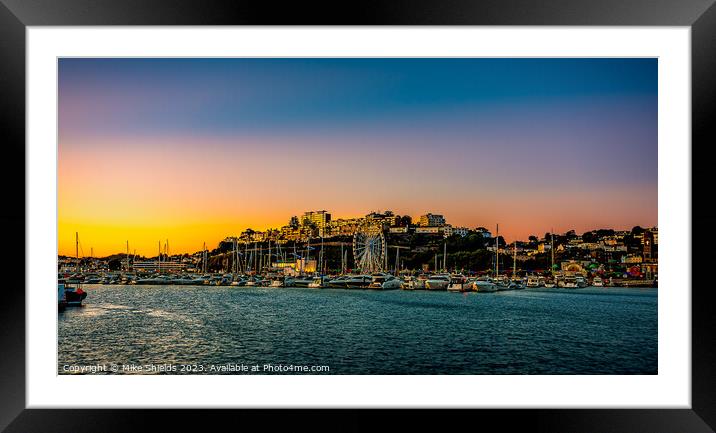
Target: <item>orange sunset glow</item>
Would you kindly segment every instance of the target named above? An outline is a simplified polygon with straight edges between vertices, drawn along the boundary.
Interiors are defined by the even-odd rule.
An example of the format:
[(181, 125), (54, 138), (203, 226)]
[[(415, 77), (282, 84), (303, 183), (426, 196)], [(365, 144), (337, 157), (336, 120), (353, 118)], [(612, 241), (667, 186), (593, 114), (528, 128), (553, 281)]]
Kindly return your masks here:
[[(576, 74), (579, 64), (563, 63), (568, 80), (556, 70), (545, 74), (543, 64), (521, 67), (522, 75), (509, 76), (481, 65), (480, 73), (494, 78), (488, 89), (475, 82), (464, 66), (438, 60), (407, 64), (398, 61), (332, 62), (242, 60), (191, 63), (192, 59), (156, 63), (149, 59), (63, 59), (60, 63), (60, 91), (58, 179), (58, 250), (61, 255), (75, 256), (75, 232), (79, 232), (81, 255), (101, 257), (124, 252), (128, 240), (130, 251), (151, 258), (168, 239), (171, 254), (195, 252), (248, 229), (280, 228), (294, 215), (325, 208), (337, 220), (388, 210), (415, 218), (427, 212), (443, 214), (452, 226), (494, 228), (497, 223), (507, 242), (551, 231), (584, 231), (599, 228), (627, 229), (657, 224), (656, 91), (625, 72), (613, 72), (611, 63), (595, 62)], [(517, 85), (538, 90), (520, 93), (513, 89)], [(511, 89), (503, 96), (499, 88)]]

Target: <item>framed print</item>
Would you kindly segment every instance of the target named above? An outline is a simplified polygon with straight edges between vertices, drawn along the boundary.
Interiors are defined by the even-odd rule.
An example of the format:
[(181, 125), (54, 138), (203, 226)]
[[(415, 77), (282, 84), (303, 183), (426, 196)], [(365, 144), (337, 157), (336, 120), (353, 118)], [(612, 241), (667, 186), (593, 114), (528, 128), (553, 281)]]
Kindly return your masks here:
[[(713, 431), (713, 342), (705, 257), (706, 229), (713, 218), (708, 209), (709, 113), (713, 105), (716, 8), (702, 1), (644, 6), (637, 2), (597, 8), (585, 2), (539, 6), (526, 2), (372, 7), (349, 17), (257, 9), (237, 3), (217, 9), (188, 4), (142, 6), (134, 11), (81, 1), (39, 5), (3, 0), (3, 128), (13, 164), (4, 173), (13, 203), (3, 217), (25, 251), (24, 291), (8, 288), (3, 306), (2, 425), (9, 431), (128, 431), (152, 418), (186, 429), (206, 418), (272, 420), (287, 416), (309, 426), (304, 409), (332, 409), (314, 415), (357, 420), (349, 409), (470, 409), (459, 414), (545, 431)], [(16, 248), (8, 248), (7, 275), (18, 276)], [(409, 412), (417, 423), (435, 423), (435, 412)], [(26, 188), (12, 188), (22, 176)]]

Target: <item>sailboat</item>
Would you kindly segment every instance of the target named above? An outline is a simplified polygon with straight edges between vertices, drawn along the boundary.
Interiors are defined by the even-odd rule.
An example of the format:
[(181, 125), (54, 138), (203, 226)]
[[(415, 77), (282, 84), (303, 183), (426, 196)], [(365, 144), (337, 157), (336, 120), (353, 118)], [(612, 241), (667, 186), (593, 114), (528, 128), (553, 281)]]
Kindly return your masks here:
[(516, 268), (516, 251), (517, 253), (516, 244), (516, 239), (513, 243), (513, 268), (512, 277), (510, 282), (508, 288), (517, 290), (526, 288), (517, 277)]
[[(87, 293), (81, 288), (81, 280), (72, 280), (61, 278), (63, 279), (58, 279), (58, 310), (63, 310), (67, 307), (77, 306), (81, 306), (82, 301), (87, 297)], [(76, 256), (78, 268), (79, 268), (79, 241), (78, 232), (76, 232)]]
[(499, 277), (499, 223), (497, 229), (495, 240), (495, 267), (496, 275), (494, 281), (487, 277), (480, 277), (476, 279), (473, 283), (473, 290), (479, 292), (495, 292), (501, 290), (496, 283)]
[(497, 224), (496, 229), (496, 254), (495, 263), (496, 269), (494, 281), (498, 288), (498, 290), (507, 290), (509, 283), (506, 276), (501, 277), (499, 273), (499, 224)]

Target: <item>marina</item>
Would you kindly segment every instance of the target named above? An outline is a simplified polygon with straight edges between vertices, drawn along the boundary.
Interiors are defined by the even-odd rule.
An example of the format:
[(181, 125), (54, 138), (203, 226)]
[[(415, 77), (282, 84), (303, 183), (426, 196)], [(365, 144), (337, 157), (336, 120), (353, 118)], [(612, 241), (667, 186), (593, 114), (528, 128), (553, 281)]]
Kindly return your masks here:
[[(543, 278), (539, 279), (532, 275), (514, 278), (481, 276), (466, 276), (462, 274), (403, 274), (396, 276), (389, 273), (377, 273), (369, 275), (310, 275), (293, 277), (275, 274), (256, 275), (234, 274), (153, 274), (145, 275), (133, 273), (67, 273), (58, 275), (58, 287), (65, 287), (67, 280), (76, 284), (110, 285), (215, 286), (286, 288), (318, 288), (391, 290), (470, 291), (492, 291), (479, 288), (490, 285), (502, 290), (521, 290), (527, 288), (554, 288), (555, 284)], [(558, 288), (611, 287), (645, 287), (652, 288), (656, 286), (656, 280), (634, 280), (610, 279), (605, 283), (598, 275), (590, 281), (583, 277), (566, 276), (555, 280)]]
[[(181, 255), (173, 259), (169, 254), (169, 242), (159, 243), (157, 260), (137, 260), (135, 255), (130, 256), (129, 240), (119, 270), (110, 270), (107, 261), (80, 259), (79, 233), (75, 234), (75, 258), (63, 261), (58, 274), (58, 309), (80, 304), (87, 295), (81, 288), (79, 297), (71, 286), (63, 290), (67, 280), (79, 284), (189, 286), (212, 286), (288, 288), (434, 291), (491, 293), (532, 288), (560, 289), (628, 287), (658, 287), (656, 249), (650, 244), (659, 236), (656, 227), (646, 230), (636, 227), (630, 232), (621, 232), (621, 240), (639, 235), (638, 242), (631, 247), (637, 253), (630, 256), (620, 252), (621, 264), (615, 264), (614, 254), (607, 252), (616, 233), (612, 230), (597, 230), (583, 235), (592, 237), (601, 232), (600, 246), (603, 251), (603, 258), (591, 251), (585, 255), (582, 237), (571, 232), (561, 237), (557, 244), (561, 249), (559, 267), (556, 260), (555, 234), (545, 235), (540, 245), (533, 236), (529, 246), (538, 246), (533, 257), (549, 258), (549, 268), (545, 270), (524, 269), (524, 256), (518, 268), (518, 241), (514, 241), (509, 249), (502, 245), (498, 224), (494, 237), (479, 230), (445, 236), (443, 241), (428, 237), (421, 241), (434, 250), (442, 246), (442, 255), (435, 253), (432, 271), (429, 263), (420, 263), (421, 270), (407, 269), (399, 254), (403, 250), (403, 258), (426, 248), (421, 245), (391, 245), (388, 240), (398, 243), (405, 241), (406, 233), (388, 238), (384, 218), (393, 223), (400, 220), (391, 212), (369, 214), (370, 223), (354, 229), (351, 243), (320, 238), (319, 247), (311, 247), (311, 235), (300, 245), (294, 240), (292, 254), (288, 243), (270, 239), (255, 240), (251, 249), (247, 238), (241, 246), (237, 237), (210, 252), (204, 243), (202, 250), (187, 261)], [(479, 242), (470, 253), (482, 253), (487, 256), (489, 268), (477, 271), (470, 262), (458, 269), (458, 259), (453, 259), (453, 269), (449, 270), (448, 242), (459, 245), (462, 237), (477, 238)], [(445, 224), (443, 215), (428, 214), (420, 218), (430, 223)], [(305, 213), (313, 216), (318, 215), (325, 221), (330, 220), (330, 213), (322, 211)], [(501, 258), (511, 259), (511, 267), (500, 268)], [(330, 259), (332, 250), (339, 253), (338, 260)], [(394, 248), (394, 264), (389, 259), (389, 251)], [(467, 252), (463, 251), (453, 252), (455, 258)], [(642, 266), (632, 266), (635, 257)], [(588, 250), (596, 243), (586, 244)], [(522, 242), (523, 255), (527, 246)], [(349, 261), (349, 249), (354, 259)], [(216, 266), (224, 269), (217, 273)]]

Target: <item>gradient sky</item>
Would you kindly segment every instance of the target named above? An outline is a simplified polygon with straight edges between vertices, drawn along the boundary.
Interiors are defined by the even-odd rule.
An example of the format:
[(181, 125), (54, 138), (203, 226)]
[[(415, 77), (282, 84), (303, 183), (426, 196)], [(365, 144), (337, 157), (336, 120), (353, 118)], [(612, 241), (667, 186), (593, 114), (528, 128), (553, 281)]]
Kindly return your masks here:
[(59, 59), (59, 127), (58, 204), (59, 254), (74, 255), (74, 233), (78, 230), (85, 255), (93, 248), (96, 257), (124, 251), (126, 239), (138, 254), (156, 255), (158, 241), (169, 239), (171, 252), (193, 252), (247, 228), (262, 229), (286, 224), (290, 216), (317, 209), (328, 209), (335, 218), (361, 216), (371, 211), (388, 210), (416, 217), (426, 212), (441, 213), (455, 226), (499, 228), (507, 240), (574, 229), (578, 232), (605, 227), (616, 229), (657, 225), (657, 59)]

